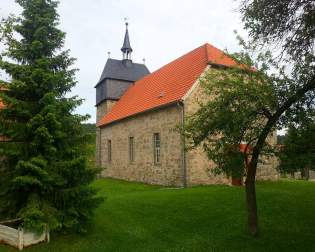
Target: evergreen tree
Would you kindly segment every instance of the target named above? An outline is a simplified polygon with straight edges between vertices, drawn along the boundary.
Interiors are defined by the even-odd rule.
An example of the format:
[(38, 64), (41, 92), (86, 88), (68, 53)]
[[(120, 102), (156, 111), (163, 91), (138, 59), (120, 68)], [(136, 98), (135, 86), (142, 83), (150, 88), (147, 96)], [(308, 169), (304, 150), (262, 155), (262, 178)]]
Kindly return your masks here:
[(309, 123), (308, 123), (297, 126), (291, 125), (285, 138), (283, 148), (281, 148), (279, 155), (280, 160), (279, 169), (282, 173), (292, 173), (300, 171), (303, 178), (308, 180), (309, 176), (309, 170), (315, 170), (315, 122)]
[(6, 72), (11, 78), (10, 84), (6, 86), (7, 90), (0, 95), (7, 108), (0, 111), (0, 135), (4, 135), (10, 139), (10, 143), (0, 143), (0, 155), (5, 156), (5, 167), (2, 173), (0, 203), (2, 215), (21, 218), (26, 228), (39, 229), (48, 224), (51, 229), (74, 229), (78, 231), (84, 231), (84, 227), (91, 219), (94, 210), (101, 200), (95, 196), (95, 191), (89, 185), (96, 175), (96, 171), (87, 165), (85, 152), (86, 148), (86, 136), (81, 123), (89, 117), (73, 114), (74, 109), (83, 102), (76, 97), (67, 98), (66, 95), (76, 83), (75, 78), (76, 69), (70, 68), (76, 59), (69, 57), (69, 51), (63, 49), (65, 33), (58, 29), (59, 17), (56, 10), (59, 1), (49, 0), (16, 0), (23, 10), (21, 17), (10, 17), (2, 22), (1, 29), (1, 42), (6, 46), (0, 57), (0, 68)]

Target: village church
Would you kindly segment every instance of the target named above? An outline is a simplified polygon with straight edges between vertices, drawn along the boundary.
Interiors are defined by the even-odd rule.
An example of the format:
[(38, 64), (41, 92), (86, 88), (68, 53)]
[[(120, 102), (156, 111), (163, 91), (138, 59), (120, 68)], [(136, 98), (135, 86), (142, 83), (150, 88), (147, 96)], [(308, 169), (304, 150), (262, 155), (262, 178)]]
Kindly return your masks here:
[[(128, 23), (126, 23), (126, 30), (122, 48), (122, 60), (108, 58), (100, 79), (96, 86), (97, 129), (96, 150), (96, 163), (103, 168), (102, 176), (147, 183), (171, 186), (188, 186), (200, 184), (230, 184), (232, 179), (224, 175), (215, 176), (210, 170), (215, 166), (212, 162), (208, 160), (201, 148), (190, 151), (184, 149), (185, 141), (176, 128), (184, 123), (185, 117), (197, 111), (199, 105), (197, 99), (207, 99), (203, 93), (199, 80), (205, 71), (209, 71), (213, 68), (232, 67), (237, 64), (234, 60), (215, 47), (207, 43), (189, 52), (151, 73), (145, 65), (133, 62), (131, 55), (133, 51), (129, 40)], [(277, 160), (271, 157), (266, 160), (258, 169), (257, 179), (270, 180), (277, 180), (279, 175), (276, 170)], [(276, 144), (276, 131), (269, 138), (270, 144)]]

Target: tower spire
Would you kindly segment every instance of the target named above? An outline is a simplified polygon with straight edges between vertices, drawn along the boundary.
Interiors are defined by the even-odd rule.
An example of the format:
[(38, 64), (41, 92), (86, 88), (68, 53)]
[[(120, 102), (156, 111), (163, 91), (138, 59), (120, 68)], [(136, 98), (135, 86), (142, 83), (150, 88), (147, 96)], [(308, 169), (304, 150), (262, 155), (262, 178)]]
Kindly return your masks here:
[(129, 37), (128, 26), (127, 18), (123, 19), (125, 20), (126, 29), (123, 45), (121, 49), (121, 50), (123, 53), (123, 58), (124, 60), (127, 59), (131, 60), (131, 52), (133, 51), (130, 45), (130, 41)]

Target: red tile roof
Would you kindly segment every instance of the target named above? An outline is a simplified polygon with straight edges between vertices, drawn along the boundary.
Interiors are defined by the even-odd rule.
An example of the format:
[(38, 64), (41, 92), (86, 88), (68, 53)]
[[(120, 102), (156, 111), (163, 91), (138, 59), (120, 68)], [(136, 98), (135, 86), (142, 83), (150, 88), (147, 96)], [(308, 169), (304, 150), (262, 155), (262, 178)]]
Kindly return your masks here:
[(97, 124), (97, 126), (103, 126), (130, 116), (158, 107), (180, 101), (204, 71), (208, 64), (213, 64), (227, 66), (236, 66), (236, 62), (225, 54), (220, 50), (207, 43), (173, 61), (152, 73), (134, 83), (134, 85), (130, 86), (120, 99), (113, 107), (111, 111), (102, 118)]
[[(247, 144), (245, 144), (241, 143), (239, 147), (240, 147), (240, 152), (244, 153), (246, 148)], [(247, 148), (247, 153), (251, 153), (253, 148), (250, 144)]]

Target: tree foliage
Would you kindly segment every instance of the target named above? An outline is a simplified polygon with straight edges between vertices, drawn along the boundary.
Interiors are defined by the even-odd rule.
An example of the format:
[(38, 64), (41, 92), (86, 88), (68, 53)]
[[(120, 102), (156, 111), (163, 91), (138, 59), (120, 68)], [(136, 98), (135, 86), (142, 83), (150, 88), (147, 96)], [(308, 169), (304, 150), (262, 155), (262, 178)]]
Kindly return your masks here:
[(65, 228), (83, 231), (85, 226), (91, 219), (94, 208), (100, 203), (100, 199), (95, 196), (95, 191), (89, 185), (96, 175), (96, 170), (87, 166), (85, 151), (87, 137), (81, 125), (88, 117), (74, 114), (75, 108), (82, 103), (81, 99), (65, 96), (76, 85), (75, 76), (76, 69), (70, 68), (76, 59), (69, 56), (69, 50), (63, 50), (65, 33), (58, 29), (59, 17), (56, 10), (59, 1), (49, 0), (16, 0), (23, 10), (21, 17), (10, 17), (2, 22), (1, 29), (1, 41), (5, 47), (0, 59), (0, 68), (6, 72), (11, 78), (10, 84), (6, 86), (7, 90), (1, 93), (1, 98), (7, 107), (0, 111), (0, 134), (9, 138), (10, 142), (0, 143), (0, 155), (5, 156), (5, 167), (2, 172), (1, 179), (0, 203), (2, 214), (8, 217), (18, 217), (23, 220), (23, 224), (26, 228), (39, 229), (48, 224), (51, 229), (58, 229)]
[[(206, 101), (200, 101), (200, 109), (194, 114), (186, 118), (185, 133), (190, 147), (201, 145), (207, 154), (209, 159), (214, 161), (216, 165), (215, 173), (224, 173), (230, 175), (233, 173), (233, 169), (243, 169), (244, 165), (239, 160), (240, 156), (244, 159), (248, 158), (249, 149), (245, 152), (240, 153), (240, 144), (245, 143), (254, 144), (257, 140), (270, 113), (278, 105), (273, 83), (277, 81), (278, 77), (267, 75), (268, 65), (261, 64), (260, 70), (254, 70), (250, 66), (254, 66), (249, 54), (244, 51), (231, 56), (240, 63), (238, 67), (232, 68), (210, 68), (205, 75), (200, 81), (204, 92), (210, 98)], [(261, 53), (260, 58), (266, 60), (270, 58), (268, 54), (262, 55)], [(264, 149), (266, 154), (271, 151), (267, 144)]]
[(245, 29), (249, 32), (251, 39), (265, 46), (268, 45), (274, 45), (281, 49), (283, 53), (290, 55), (294, 59), (299, 61), (311, 53), (314, 54), (315, 24), (315, 3), (311, 0), (283, 0), (279, 1), (273, 0), (243, 0), (240, 9), (243, 19)]
[(315, 170), (315, 122), (307, 122), (300, 125), (291, 125), (288, 130), (287, 134), (282, 147), (279, 152), (280, 163), (279, 168), (280, 172), (285, 173), (292, 173), (300, 171), (307, 180), (308, 178), (308, 170)]

